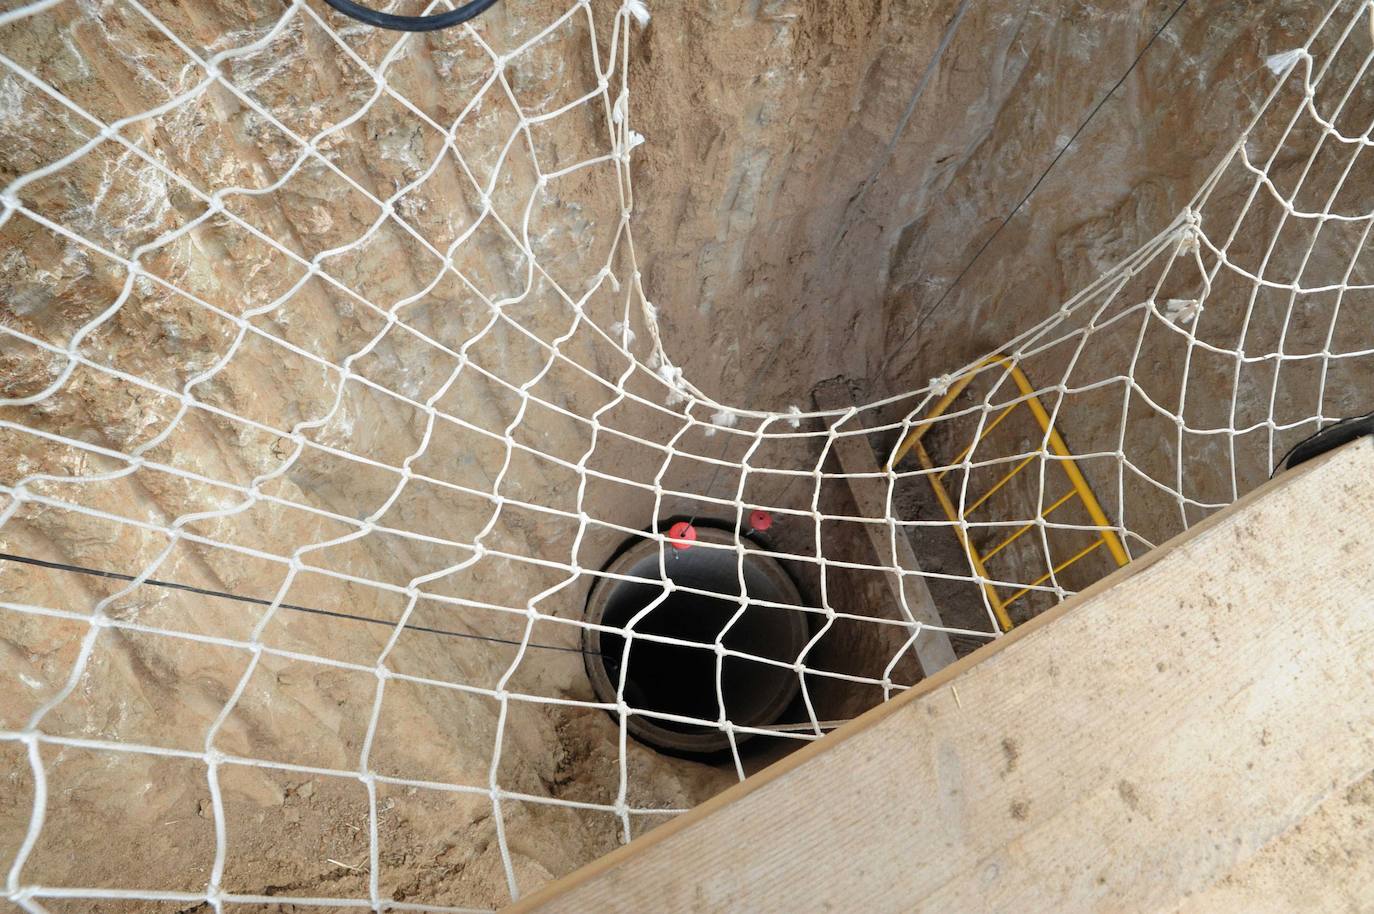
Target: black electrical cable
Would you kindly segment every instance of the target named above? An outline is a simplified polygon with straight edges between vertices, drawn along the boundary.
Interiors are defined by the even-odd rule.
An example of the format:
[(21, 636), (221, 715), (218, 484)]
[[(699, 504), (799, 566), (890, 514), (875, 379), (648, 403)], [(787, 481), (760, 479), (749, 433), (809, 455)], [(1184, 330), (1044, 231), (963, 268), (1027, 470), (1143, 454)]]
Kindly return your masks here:
[(472, 0), (444, 13), (422, 16), (397, 15), (372, 9), (350, 0), (324, 0), (328, 5), (340, 13), (375, 27), (394, 31), (421, 32), (442, 30), (471, 20), (496, 4), (497, 0)]
[(993, 242), (1028, 201), (1092, 120), (1138, 66), (1152, 46), (1187, 4), (1189, 0), (1180, 0), (1173, 10), (1154, 32), (1137, 54), (1127, 69), (1108, 91), (1103, 95), (1026, 193), (1004, 218), (997, 228), (982, 244), (937, 300), (918, 317), (915, 325), (893, 352), (900, 352), (910, 341), (929, 317), (940, 307)]
[[(0, 560), (44, 568), (83, 574), (127, 582), (134, 582), (137, 577), (120, 573), (0, 552)], [(152, 579), (145, 579), (142, 584), (269, 607), (274, 601), (223, 592), (175, 582)], [(396, 623), (383, 619), (293, 604), (279, 603), (281, 609), (373, 624), (394, 628)], [(416, 625), (407, 623), (406, 630), (452, 637), (518, 646), (520, 641)], [(550, 650), (581, 654), (589, 653), (579, 648), (529, 642), (527, 646), (534, 649)]]

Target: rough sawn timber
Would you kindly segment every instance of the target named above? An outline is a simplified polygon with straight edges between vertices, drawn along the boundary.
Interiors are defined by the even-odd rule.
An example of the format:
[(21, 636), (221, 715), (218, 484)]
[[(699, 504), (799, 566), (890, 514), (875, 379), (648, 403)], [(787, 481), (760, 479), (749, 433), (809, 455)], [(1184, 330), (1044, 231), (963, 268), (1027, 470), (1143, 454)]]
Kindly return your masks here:
[[(921, 568), (906, 534), (894, 524), (867, 524), (863, 526), (880, 565), (902, 570), (886, 574), (897, 616), (937, 628), (922, 628), (913, 646), (924, 675), (929, 676), (953, 663), (956, 658), (949, 636), (940, 629), (944, 624), (924, 578), (920, 576)], [(836, 456), (860, 515), (866, 518), (891, 518), (890, 503), (891, 486), (878, 462), (866, 435), (854, 434), (859, 428), (846, 429), (841, 425), (841, 433), (832, 440), (830, 449)], [(847, 380), (836, 378), (819, 384), (813, 394), (814, 403), (822, 410), (850, 409), (855, 406)]]

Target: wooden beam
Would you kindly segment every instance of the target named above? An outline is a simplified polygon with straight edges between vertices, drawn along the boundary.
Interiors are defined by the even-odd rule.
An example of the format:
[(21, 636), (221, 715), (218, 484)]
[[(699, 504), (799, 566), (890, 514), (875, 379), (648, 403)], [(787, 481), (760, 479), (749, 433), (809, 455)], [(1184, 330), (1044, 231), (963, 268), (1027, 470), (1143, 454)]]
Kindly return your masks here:
[(1374, 772), (1347, 788), (1335, 791), (1301, 822), (1208, 888), (1185, 899), (1174, 914), (1292, 914), (1296, 912), (1367, 912), (1374, 897), (1374, 828), (1370, 828), (1370, 818), (1374, 811)]
[[(900, 617), (929, 626), (943, 627), (943, 622), (924, 578), (920, 576), (921, 568), (904, 531), (893, 524), (864, 524), (879, 564), (910, 573), (889, 573), (887, 579)], [(865, 435), (849, 435), (834, 439), (833, 447), (861, 517), (888, 519), (889, 481), (877, 475), (883, 472)], [(924, 675), (929, 676), (953, 663), (956, 658), (948, 634), (936, 629), (924, 629), (913, 645)], [(855, 405), (847, 381), (838, 378), (821, 383), (812, 394), (816, 405), (823, 410), (848, 409)]]
[(1242, 879), (1305, 821), (1339, 822), (1323, 810), (1374, 769), (1374, 594), (1368, 584), (1374, 545), (1374, 440), (1363, 439), (1287, 473), (1184, 534), (988, 646), (734, 788), (514, 906), (515, 912), (722, 911), (1170, 911), (1192, 897), (1218, 898), (1227, 876)]

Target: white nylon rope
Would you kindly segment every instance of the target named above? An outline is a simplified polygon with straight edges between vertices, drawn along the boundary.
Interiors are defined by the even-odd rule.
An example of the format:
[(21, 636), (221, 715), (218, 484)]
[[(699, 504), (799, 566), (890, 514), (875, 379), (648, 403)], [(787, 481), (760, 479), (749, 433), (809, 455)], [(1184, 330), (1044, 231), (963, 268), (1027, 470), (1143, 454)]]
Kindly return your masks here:
[[(5, 878), (5, 898), (32, 914), (51, 898), (225, 904), (301, 904), (381, 910), (480, 911), (388, 897), (383, 880), (378, 785), (486, 798), (509, 897), (522, 893), (508, 822), (510, 804), (535, 804), (604, 815), (622, 841), (680, 807), (636, 804), (628, 722), (633, 715), (724, 732), (734, 773), (745, 776), (744, 736), (811, 741), (832, 728), (811, 689), (819, 679), (899, 693), (898, 663), (929, 630), (978, 642), (999, 632), (987, 587), (1057, 602), (1082, 584), (1056, 568), (1061, 537), (1102, 533), (1096, 524), (1047, 512), (1062, 492), (1061, 464), (1042, 429), (1018, 443), (995, 445), (992, 430), (1004, 409), (1031, 400), (993, 371), (933, 420), (933, 404), (983, 360), (860, 408), (775, 412), (713, 401), (672, 362), (644, 286), (631, 233), (633, 151), (646, 139), (633, 129), (628, 64), (633, 31), (649, 22), (645, 3), (579, 0), (512, 50), (498, 52), (472, 23), (460, 32), (489, 68), (452, 123), (444, 125), (394, 83), (397, 64), (415, 57), (416, 36), (388, 36), (374, 65), (309, 3), (295, 0), (266, 28), (229, 37), (246, 42), (205, 55), (137, 0), (127, 8), (187, 60), (168, 99), (108, 123), (0, 48), (1, 89), (82, 126), (74, 147), (0, 189), (0, 229), (21, 220), (125, 275), (110, 303), (58, 340), (8, 315), (0, 327), (3, 344), (48, 373), (38, 389), (0, 400), (0, 432), (17, 446), (79, 456), (80, 469), (18, 466), (0, 477), (0, 536), (20, 535), (35, 511), (141, 535), (120, 583), (87, 607), (44, 605), (24, 585), (64, 571), (1, 563), (0, 618), (84, 625), (70, 669), (18, 727), (0, 731), (0, 743), (22, 747), (32, 784), (32, 810)], [(1343, 120), (1374, 59), (1372, 3), (1338, 0), (1304, 46), (1268, 58), (1268, 96), (1196, 196), (1168, 227), (1049, 316), (999, 349), (1030, 374), (1053, 427), (1073, 430), (1094, 397), (1120, 402), (1100, 423), (1106, 435), (1076, 453), (1126, 549), (1135, 556), (1250, 490), (1291, 442), (1341, 415), (1351, 372), (1374, 357), (1374, 335), (1351, 341), (1340, 332), (1374, 289), (1361, 261), (1374, 213), (1340, 206), (1374, 128), (1353, 134)], [(202, 891), (39, 884), (29, 875), (55, 796), (44, 746), (203, 764), (215, 842)], [(232, 893), (222, 883), (234, 848), (220, 777), (233, 767), (356, 781), (368, 796), (366, 896), (302, 897)], [(703, 649), (702, 644), (635, 628), (673, 593), (714, 594), (670, 579), (673, 540), (658, 525), (686, 505), (716, 510), (743, 532), (755, 510), (801, 532), (802, 552), (744, 539), (691, 546), (732, 554), (739, 590), (734, 613), (713, 640), (717, 717), (702, 719), (636, 706), (625, 697), (634, 641)], [(49, 717), (78, 693), (105, 633), (124, 632), (232, 651), (245, 665), (196, 749), (58, 732)], [(351, 673), (371, 682), (367, 704), (348, 710), (366, 725), (352, 769), (229, 753), (217, 744), (265, 657)], [(452, 783), (376, 770), (387, 690), (397, 683), (447, 690), (495, 702), (495, 742), (481, 783)], [(619, 721), (611, 802), (583, 801), (513, 789), (502, 778), (513, 708), (526, 706), (611, 711)], [(155, 153), (159, 120), (214, 94), (248, 110), (293, 145), (292, 158), (262, 187), (208, 187)], [(282, 572), (250, 630), (238, 637), (123, 617), (122, 602), (149, 585), (176, 554), (215, 564), (242, 558)], [(61, 212), (46, 211), (37, 192), (97, 151), (120, 153), (102, 197), (139, 169), (200, 204), (202, 212), (127, 249)], [(320, 34), (372, 86), (359, 105), (308, 138), (233, 77), (234, 68), (309, 32)], [(353, 662), (274, 644), (267, 632), (305, 574), (397, 598), (402, 606), (373, 661)], [(614, 171), (618, 209), (606, 257), (578, 293), (563, 287), (540, 259), (532, 233), (539, 198), (562, 179), (606, 169)], [(234, 227), (291, 266), (290, 280), (273, 300), (248, 307), (187, 288), (144, 263), (218, 223)], [(175, 366), (179, 384), (131, 371), (91, 343), (155, 292), (218, 322), (229, 340), (208, 364)], [(487, 684), (401, 672), (391, 661), (422, 603), (441, 607), (476, 638), (464, 612), (491, 612), (521, 627)], [(320, 170), (372, 208), (358, 237), (312, 255), (254, 222), (237, 202), (270, 197), (308, 169)], [(383, 197), (325, 153), (385, 99), (442, 142), (408, 181)], [(590, 628), (624, 638), (615, 703), (517, 688), (516, 675), (540, 659), (539, 627), (557, 626), (564, 650)], [(206, 395), (251, 344), (313, 367), (325, 390), (292, 418), (234, 410)], [(833, 573), (921, 577), (976, 593), (983, 619), (938, 627), (916, 620), (903, 588), (891, 618), (846, 612)], [(909, 462), (865, 476), (885, 483), (882, 518), (827, 512), (831, 495), (854, 477), (825, 468), (839, 440), (860, 435), (890, 450), (921, 425), (930, 426), (935, 469)], [(997, 538), (1030, 523), (1037, 565), (925, 572), (899, 567), (895, 538), (917, 532)], [(53, 419), (69, 390), (89, 380), (140, 391), (159, 406), (136, 444), (86, 440)], [(551, 110), (526, 112), (508, 76), (523, 58), (564, 31), (586, 36), (593, 79)], [(756, 727), (729, 718), (724, 665), (733, 658), (795, 673), (805, 721)], [(188, 421), (289, 442), (275, 465), (237, 478), (165, 456)], [(319, 286), (377, 328), (340, 358), (264, 324)], [(306, 455), (332, 458), (388, 479), (380, 501), (355, 516), (282, 485)], [(322, 440), (359, 390), (416, 421), (417, 439), (402, 456)], [(388, 302), (335, 268), (387, 230), (415, 246), (414, 292)], [(800, 655), (786, 662), (725, 646), (751, 604), (804, 613), (816, 623)], [(481, 208), (471, 224), (443, 243), (429, 237), (402, 205), (450, 164)], [(589, 582), (605, 579), (656, 585), (659, 595), (619, 628), (560, 615)], [(473, 533), (459, 537), (409, 528), (392, 517), (420, 485), (486, 506)], [(866, 674), (828, 669), (813, 655), (841, 622), (893, 634), (894, 653)], [(439, 340), (410, 315), (445, 282), (455, 282), (482, 310), (480, 326), (458, 345)], [(815, 573), (816, 591), (799, 606), (749, 597), (744, 567), (750, 554), (774, 557)], [(521, 289), (493, 298), (459, 266), (483, 223), (520, 262)], [(594, 535), (643, 536), (659, 542), (658, 578), (618, 574), (583, 565)], [(587, 109), (604, 134), (590, 157), (548, 169), (538, 127)], [(499, 447), (502, 456), (485, 483), (426, 464), (438, 436), (452, 430)], [(444, 579), (497, 560), (540, 582), (523, 602), (444, 592)], [(475, 112), (495, 98), (515, 116), (484, 182), (458, 146)], [(427, 393), (406, 392), (367, 365), (392, 336), (413, 343), (437, 369)], [(374, 562), (376, 577), (330, 566), (329, 550), (387, 543), (430, 550), (426, 571)], [(197, 494), (175, 511), (144, 505), (138, 516), (110, 506), (108, 496), (148, 474), (175, 481)], [(826, 556), (827, 528), (836, 523), (881, 527), (894, 547), (870, 562)], [(240, 543), (232, 520), (250, 524), (260, 508), (318, 520), (318, 537)], [(497, 536), (514, 511), (570, 528), (552, 552), (521, 551)], [(449, 400), (472, 377), (516, 403), (499, 432)], [(945, 472), (957, 520), (904, 518), (905, 492)], [(987, 487), (977, 481), (1024, 464), (1023, 506), (969, 518)], [(572, 424), (588, 441), (575, 455), (542, 451), (527, 428), (534, 409)], [(620, 485), (651, 500), (646, 516), (600, 517), (588, 484)], [(493, 201), (519, 150), (536, 177), (517, 220)], [(638, 475), (594, 465), (604, 448), (620, 445), (653, 454), (653, 467)], [(76, 5), (70, 0), (43, 0), (0, 13), (0, 25), (18, 29)], [(1197, 442), (1218, 442), (1225, 492), (1198, 486)], [(519, 381), (480, 352), (508, 337), (530, 350)], [(567, 502), (524, 485), (525, 464), (574, 479)], [(1344, 226), (1357, 238), (1338, 272), (1329, 272), (1323, 234)], [(1158, 338), (1182, 345), (1182, 360), (1161, 388), (1151, 347)], [(682, 470), (738, 472), (728, 496), (714, 496)], [(1321, 348), (1302, 351), (1299, 315), (1320, 307)], [(567, 322), (539, 332), (518, 321), (513, 308), (534, 306)], [(556, 396), (556, 372), (597, 393), (594, 407)], [(616, 358), (613, 371), (581, 361), (575, 342), (589, 338)], [(1343, 154), (1334, 186), (1313, 199), (1315, 183), (1333, 150)], [(1312, 402), (1289, 402), (1294, 372), (1310, 372)], [(1172, 506), (1167, 522), (1140, 510), (1140, 490)], [(650, 423), (628, 430), (615, 417), (620, 409), (640, 410)], [(617, 302), (617, 317), (602, 327), (593, 311), (603, 299)], [(1296, 173), (1279, 173), (1279, 153), (1306, 153)], [(1162, 440), (1135, 434), (1148, 417), (1169, 428)], [(1244, 182), (1239, 204), (1215, 195), (1225, 183)], [(1267, 157), (1249, 145), (1278, 122)], [(1226, 364), (1226, 390), (1200, 366)], [(1276, 214), (1265, 239), (1253, 231), (1261, 214)], [(1294, 150), (1303, 128), (1317, 134), (1311, 149)], [(726, 445), (712, 457), (703, 439), (718, 433)], [(770, 458), (769, 444), (791, 447), (786, 463)], [(799, 478), (809, 486), (796, 502), (784, 498)], [(1183, 298), (1171, 284), (1195, 276)], [(1285, 122), (1281, 105), (1301, 94)]]

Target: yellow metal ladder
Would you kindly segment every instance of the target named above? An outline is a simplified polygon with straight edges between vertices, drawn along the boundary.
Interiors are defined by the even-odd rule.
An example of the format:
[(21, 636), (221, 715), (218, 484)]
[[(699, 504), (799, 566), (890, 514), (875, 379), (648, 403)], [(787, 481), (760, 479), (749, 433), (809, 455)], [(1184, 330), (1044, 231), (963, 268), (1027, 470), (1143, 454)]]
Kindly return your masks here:
[[(925, 418), (905, 435), (887, 466), (891, 471), (914, 450), (938, 500), (983, 587), (999, 625), (1005, 632), (1015, 627), (1008, 607), (1046, 581), (1104, 546), (1118, 566), (1125, 566), (1131, 559), (1059, 432), (1055, 429), (1050, 416), (1023, 370), (1005, 354), (993, 354), (954, 382)], [(987, 571), (988, 561), (1074, 498), (1080, 501), (1099, 533), (1091, 544), (1053, 566), (1037, 579), (1004, 598)], [(966, 519), (1036, 459), (1049, 453), (1063, 469), (1071, 488), (1041, 512), (1036, 519), (1023, 524), (983, 553), (965, 532)], [(944, 484), (944, 476), (961, 465), (971, 452), (1018, 407), (1028, 408), (1044, 435), (1040, 450), (1021, 459), (990, 487), (961, 511)], [(1022, 395), (1003, 409), (978, 433), (973, 442), (948, 464), (935, 464), (923, 443), (924, 435), (981, 372), (997, 365), (1004, 369)]]

